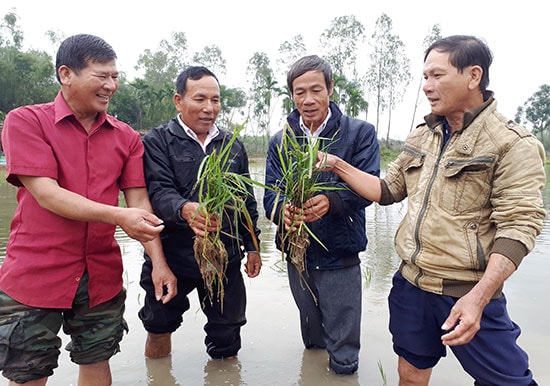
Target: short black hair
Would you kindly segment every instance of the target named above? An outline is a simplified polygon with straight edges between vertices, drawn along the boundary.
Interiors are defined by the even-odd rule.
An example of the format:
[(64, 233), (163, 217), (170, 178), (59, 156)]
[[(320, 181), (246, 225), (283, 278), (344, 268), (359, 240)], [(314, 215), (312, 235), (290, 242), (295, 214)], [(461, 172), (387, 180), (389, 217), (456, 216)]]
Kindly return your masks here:
[(207, 68), (203, 66), (190, 66), (183, 70), (178, 76), (176, 82), (176, 92), (183, 97), (185, 95), (187, 83), (187, 80), (198, 80), (206, 76), (212, 76), (217, 81), (219, 86), (219, 81), (214, 73)]
[(70, 68), (77, 73), (78, 73), (89, 65), (90, 62), (106, 63), (117, 59), (117, 55), (111, 46), (104, 40), (96, 36), (87, 34), (78, 34), (66, 38), (61, 44), (57, 52), (56, 59), (56, 78), (60, 83), (60, 78), (58, 72), (60, 67), (64, 65)]
[(287, 85), (291, 95), (293, 92), (293, 86), (292, 84), (295, 79), (309, 71), (318, 71), (322, 73), (324, 77), (327, 89), (330, 90), (332, 85), (333, 75), (332, 69), (330, 65), (327, 61), (316, 55), (308, 55), (310, 56), (305, 56), (299, 59), (292, 65), (287, 74)]
[(481, 67), (483, 71), (481, 80), (479, 85), (482, 92), (486, 90), (489, 84), (489, 68), (492, 62), (493, 56), (491, 51), (486, 43), (477, 37), (469, 35), (452, 35), (436, 41), (429, 46), (425, 52), (424, 61), (426, 61), (428, 54), (433, 50), (443, 53), (449, 53), (449, 63), (461, 72), (467, 67), (477, 65)]

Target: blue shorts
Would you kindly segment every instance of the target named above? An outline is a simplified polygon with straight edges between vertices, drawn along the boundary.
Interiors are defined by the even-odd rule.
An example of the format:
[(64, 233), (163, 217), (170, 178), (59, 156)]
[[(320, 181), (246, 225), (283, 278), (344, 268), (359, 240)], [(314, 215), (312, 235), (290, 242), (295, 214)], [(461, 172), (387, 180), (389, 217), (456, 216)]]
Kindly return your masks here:
[[(395, 353), (419, 369), (433, 368), (442, 357), (446, 356), (446, 346), (441, 343), (441, 327), (458, 299), (426, 292), (409, 283), (398, 271), (394, 276), (389, 298), (390, 326)], [(515, 343), (522, 330), (511, 320), (506, 309), (506, 299), (504, 295), (499, 298), (491, 300), (484, 310), (482, 317), (480, 330), (468, 344), (450, 347), (466, 372), (475, 379), (475, 385), (484, 386), (494, 385), (505, 386), (537, 385), (528, 366), (528, 355)]]

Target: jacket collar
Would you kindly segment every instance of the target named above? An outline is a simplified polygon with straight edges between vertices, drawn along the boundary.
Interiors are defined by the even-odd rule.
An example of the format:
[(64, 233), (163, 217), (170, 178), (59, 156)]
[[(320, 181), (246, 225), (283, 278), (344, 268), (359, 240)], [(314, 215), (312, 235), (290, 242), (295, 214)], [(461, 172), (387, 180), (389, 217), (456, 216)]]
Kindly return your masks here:
[[(486, 109), (489, 105), (493, 103), (494, 99), (494, 92), (486, 90), (483, 95), (484, 99), (484, 103), (472, 109), (465, 112), (463, 118), (463, 126), (459, 131), (466, 129), (482, 111)], [(443, 124), (445, 117), (433, 114), (429, 114), (424, 117), (426, 124), (431, 128), (429, 129), (435, 130), (438, 126)]]
[[(335, 130), (339, 128), (341, 118), (343, 114), (336, 103), (332, 101), (329, 102), (329, 107), (331, 114), (331, 116), (328, 121), (325, 129), (323, 132), (324, 136), (331, 133)], [(287, 118), (288, 123), (296, 134), (300, 136), (301, 130), (299, 126), (300, 122), (300, 112), (296, 109), (291, 112)]]
[[(189, 136), (179, 122), (177, 116), (169, 121), (168, 125), (168, 129), (172, 135), (181, 138), (191, 140), (195, 140)], [(218, 128), (218, 133), (213, 139), (212, 137), (212, 142), (219, 140), (225, 137), (226, 133), (223, 129)]]
[[(489, 96), (483, 104), (469, 111), (464, 114), (464, 123), (462, 128), (455, 133), (460, 133), (453, 147), (454, 151), (465, 156), (470, 156), (474, 150), (479, 136), (481, 132), (481, 128), (485, 125), (485, 117), (496, 110), (496, 101), (492, 94), (486, 94)], [(444, 117), (439, 117), (438, 121), (433, 119), (432, 123), (435, 126), (430, 126), (431, 131), (443, 130)]]

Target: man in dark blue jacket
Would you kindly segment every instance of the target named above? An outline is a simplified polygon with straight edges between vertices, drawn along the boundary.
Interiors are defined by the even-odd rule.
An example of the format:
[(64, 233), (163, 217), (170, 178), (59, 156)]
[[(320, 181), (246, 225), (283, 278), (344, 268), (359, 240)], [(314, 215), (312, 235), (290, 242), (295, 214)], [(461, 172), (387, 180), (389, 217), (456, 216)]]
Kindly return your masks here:
[[(177, 278), (177, 296), (165, 304), (158, 301), (152, 274), (154, 267), (146, 253), (140, 282), (146, 293), (144, 305), (139, 312), (139, 316), (148, 332), (145, 355), (150, 358), (166, 357), (171, 351), (171, 335), (182, 323), (182, 315), (190, 308), (189, 293), (196, 289), (202, 309), (207, 318), (205, 343), (208, 354), (213, 358), (226, 358), (235, 356), (241, 347), (240, 329), (245, 324), (246, 292), (241, 270), (241, 261), (246, 253), (245, 271), (249, 277), (255, 277), (260, 273), (261, 259), (252, 235), (247, 230), (236, 234), (232, 210), (228, 211), (224, 218), (210, 221), (199, 211), (199, 193), (195, 186), (201, 161), (229, 141), (231, 134), (217, 128), (215, 123), (220, 109), (220, 91), (218, 79), (210, 70), (201, 66), (192, 66), (184, 70), (177, 78), (174, 102), (178, 115), (169, 122), (154, 129), (143, 138), (145, 150), (144, 159), (145, 176), (150, 199), (155, 213), (164, 220), (165, 228), (161, 235), (162, 244), (168, 265)], [(221, 226), (221, 239), (229, 256), (224, 278), (224, 308), (218, 293), (213, 300), (209, 298), (194, 255), (193, 245), (195, 236), (204, 236), (205, 231), (212, 232)], [(229, 171), (238, 174), (249, 175), (247, 154), (242, 143), (237, 139), (232, 146), (229, 159), (230, 164)], [(246, 206), (253, 222), (254, 232), (257, 237), (260, 232), (256, 225), (258, 215), (256, 202), (250, 185)], [(246, 229), (245, 219), (240, 219), (243, 223), (241, 230)]]
[[(306, 348), (326, 348), (330, 357), (330, 367), (336, 374), (352, 374), (357, 371), (360, 343), (362, 292), (362, 280), (359, 253), (366, 250), (365, 207), (372, 204), (351, 191), (335, 173), (321, 173), (320, 180), (331, 186), (344, 189), (323, 191), (313, 196), (300, 211), (299, 218), (295, 217), (293, 208), (287, 205), (285, 197), (272, 189), (265, 189), (264, 204), (267, 215), (279, 226), (276, 238), (277, 247), (288, 252), (288, 246), (281, 245), (286, 232), (293, 231), (296, 221), (304, 221), (314, 234), (307, 249), (304, 272), (299, 272), (287, 255), (290, 287), (300, 314), (302, 340)], [(380, 163), (379, 147), (374, 126), (366, 122), (343, 115), (337, 105), (329, 99), (333, 92), (334, 83), (331, 66), (317, 55), (302, 57), (290, 69), (287, 76), (287, 84), (296, 108), (286, 119), (298, 141), (321, 140), (320, 149), (337, 155), (362, 170), (371, 174), (379, 175)], [(279, 155), (283, 141), (283, 129), (270, 140), (266, 164), (266, 186), (276, 187), (283, 181), (281, 159)]]

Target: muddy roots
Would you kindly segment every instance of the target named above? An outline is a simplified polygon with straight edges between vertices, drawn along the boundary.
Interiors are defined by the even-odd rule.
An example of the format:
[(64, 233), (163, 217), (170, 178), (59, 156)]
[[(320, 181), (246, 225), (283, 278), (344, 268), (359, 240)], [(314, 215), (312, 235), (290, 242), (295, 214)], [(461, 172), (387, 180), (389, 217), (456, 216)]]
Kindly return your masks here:
[(202, 277), (209, 295), (211, 303), (217, 296), (223, 308), (224, 289), (223, 282), (225, 272), (228, 262), (228, 255), (225, 247), (221, 240), (210, 237), (202, 237), (196, 236), (194, 242), (194, 255), (198, 265)]
[(289, 236), (290, 250), (291, 251), (290, 256), (292, 264), (296, 267), (300, 275), (305, 271), (305, 259), (306, 251), (310, 244), (310, 242), (307, 231), (303, 229), (301, 229), (296, 232), (292, 232)]

